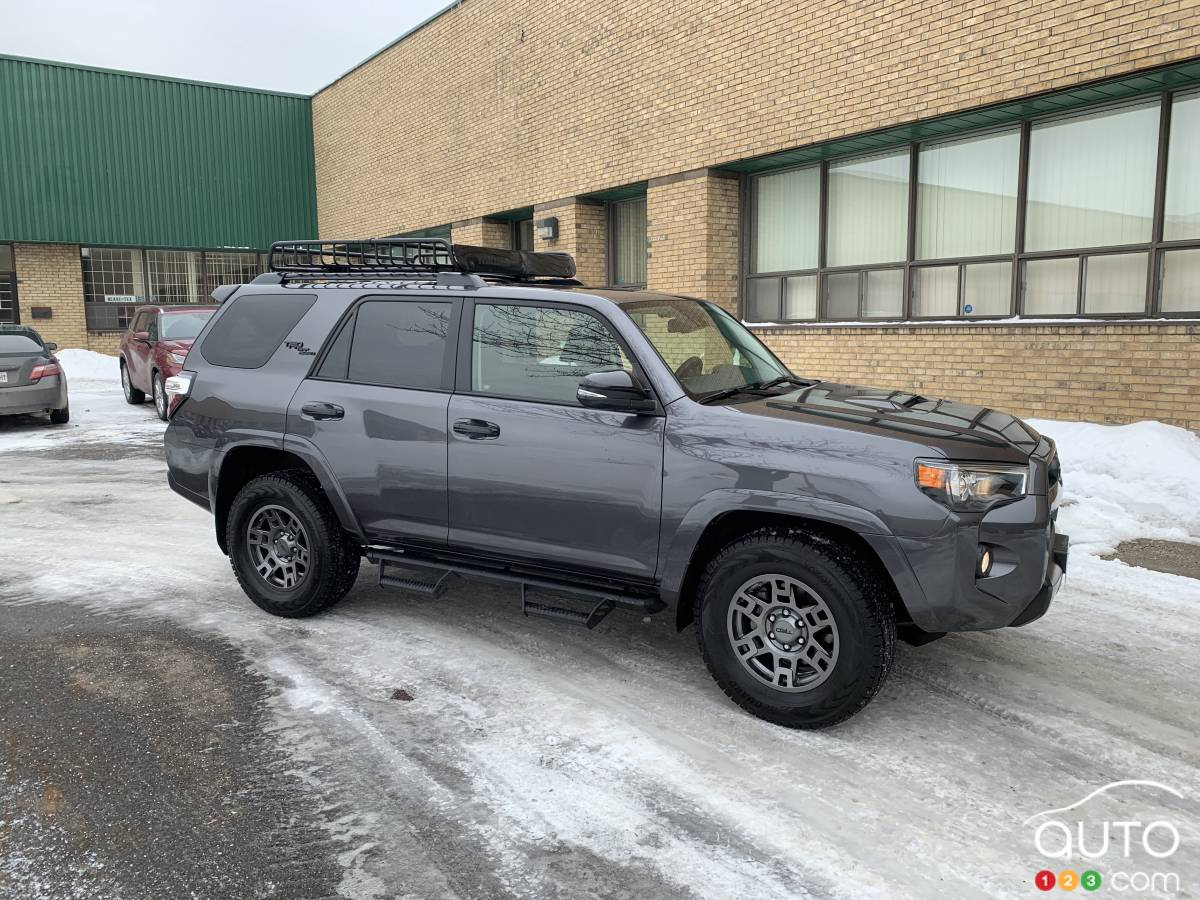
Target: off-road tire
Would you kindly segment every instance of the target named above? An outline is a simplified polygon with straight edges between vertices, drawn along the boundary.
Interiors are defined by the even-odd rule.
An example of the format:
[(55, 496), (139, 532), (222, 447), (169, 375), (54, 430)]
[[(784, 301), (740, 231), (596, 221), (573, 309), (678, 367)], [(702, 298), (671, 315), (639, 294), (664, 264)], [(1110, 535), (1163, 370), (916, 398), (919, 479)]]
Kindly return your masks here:
[[(892, 667), (895, 655), (896, 629), (892, 587), (873, 560), (827, 536), (797, 528), (764, 528), (743, 536), (724, 547), (705, 568), (694, 599), (699, 647), (708, 669), (723, 691), (739, 706), (761, 719), (790, 728), (814, 729), (832, 726), (857, 713), (878, 693)], [(729, 608), (740, 586), (755, 575), (780, 574), (804, 583), (822, 598), (836, 622), (839, 645), (836, 661), (825, 680), (809, 691), (786, 693), (755, 677), (739, 660), (728, 630)]]
[[(360, 549), (346, 534), (318, 483), (310, 474), (301, 470), (285, 470), (260, 476), (247, 483), (235, 496), (227, 517), (226, 541), (233, 570), (244, 592), (261, 609), (276, 616), (298, 618), (316, 615), (331, 607), (344, 597), (356, 580), (361, 558)], [(251, 558), (246, 532), (253, 516), (265, 506), (282, 507), (298, 519), (306, 531), (310, 546), (310, 567), (302, 581), (291, 589), (281, 589), (270, 584), (260, 575)]]
[(70, 419), (69, 405), (59, 409), (50, 411), (49, 418), (50, 424), (57, 425), (67, 424)]
[(168, 417), (169, 398), (165, 395), (165, 384), (161, 372), (155, 371), (152, 376), (152, 400), (154, 404), (156, 414), (160, 420), (166, 421)]
[(120, 372), (123, 391), (126, 402), (131, 405), (139, 405), (145, 402), (146, 397), (144, 392), (134, 387), (128, 372), (128, 368), (123, 359), (120, 363)]

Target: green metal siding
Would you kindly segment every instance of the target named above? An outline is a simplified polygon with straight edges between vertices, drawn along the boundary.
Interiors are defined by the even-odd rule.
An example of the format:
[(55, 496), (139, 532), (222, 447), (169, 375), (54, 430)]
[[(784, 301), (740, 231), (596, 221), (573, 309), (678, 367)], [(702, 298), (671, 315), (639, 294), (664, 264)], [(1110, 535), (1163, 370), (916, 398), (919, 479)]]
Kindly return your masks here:
[(316, 237), (316, 206), (310, 99), (306, 97), (0, 56), (0, 240), (179, 248), (267, 248), (272, 241)]

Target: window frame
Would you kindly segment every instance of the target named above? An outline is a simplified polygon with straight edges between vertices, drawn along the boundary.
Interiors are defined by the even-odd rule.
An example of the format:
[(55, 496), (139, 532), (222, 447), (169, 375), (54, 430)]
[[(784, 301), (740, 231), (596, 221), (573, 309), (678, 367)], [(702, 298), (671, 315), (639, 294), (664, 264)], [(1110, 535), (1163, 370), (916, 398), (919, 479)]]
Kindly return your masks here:
[(9, 308), (7, 312), (0, 310), (0, 324), (8, 324), (17, 325), (21, 324), (19, 292), (18, 280), (16, 270), (16, 255), (15, 244), (5, 241), (0, 244), (10, 250), (11, 268), (0, 268), (0, 292), (8, 295)]
[[(566, 302), (520, 298), (467, 298), (462, 301), (459, 321), (457, 361), (452, 393), (466, 396), (582, 410), (587, 410), (592, 413), (608, 413), (619, 415), (664, 416), (665, 409), (652, 382), (638, 358), (611, 320), (600, 311), (584, 305)], [(473, 342), (476, 306), (510, 306), (559, 309), (593, 316), (607, 330), (631, 364), (635, 375), (649, 392), (655, 404), (654, 411), (629, 412), (588, 409), (577, 402), (567, 403), (550, 400), (475, 391), (472, 387)]]
[[(418, 293), (402, 295), (370, 293), (358, 296), (343, 312), (329, 333), (315, 357), (305, 378), (322, 382), (359, 385), (395, 390), (416, 391), (427, 393), (454, 393), (455, 373), (459, 349), (460, 323), (464, 302), (461, 298), (429, 293)], [(347, 370), (346, 377), (340, 378), (318, 374), (331, 350), (346, 329), (353, 329), (356, 325), (359, 308), (367, 302), (380, 301), (401, 303), (418, 302), (423, 300), (450, 304), (450, 314), (447, 325), (446, 350), (438, 387), (415, 387), (356, 380), (350, 378)], [(353, 351), (353, 332), (350, 336), (350, 352), (347, 356), (347, 367)]]
[[(1163, 254), (1172, 250), (1200, 248), (1200, 238), (1164, 241), (1163, 237), (1173, 102), (1200, 96), (1200, 91), (1191, 87), (1180, 90), (1168, 90), (1073, 110), (1026, 117), (1015, 123), (979, 128), (954, 135), (915, 141), (743, 175), (741, 189), (741, 237), (739, 251), (739, 318), (746, 322), (752, 282), (761, 279), (778, 281), (778, 318), (754, 317), (754, 321), (777, 323), (862, 323), (867, 326), (906, 322), (948, 321), (969, 324), (1014, 319), (1085, 319), (1092, 321), (1200, 318), (1200, 307), (1191, 311), (1162, 311), (1161, 304), (1163, 285)], [(1158, 103), (1158, 127), (1150, 241), (1141, 243), (1044, 251), (1025, 251), (1029, 171), (1030, 134), (1034, 125), (1127, 108), (1150, 107)], [(921, 148), (1014, 130), (1019, 132), (1015, 233), (1012, 253), (938, 259), (916, 259), (919, 160)], [(907, 216), (906, 257), (902, 262), (833, 267), (827, 265), (828, 191), (829, 164), (903, 149), (909, 154), (909, 192)], [(817, 267), (773, 272), (753, 272), (757, 239), (757, 211), (754, 207), (754, 178), (816, 167), (820, 169), (818, 252)], [(1087, 258), (1124, 253), (1147, 253), (1147, 282), (1141, 311), (1119, 313), (1088, 313), (1084, 311)], [(1062, 314), (1025, 314), (1024, 275), (1027, 260), (1076, 258), (1080, 265), (1075, 311)], [(1006, 312), (987, 315), (964, 315), (965, 267), (977, 263), (1010, 262), (1010, 299)], [(914, 316), (913, 311), (917, 269), (952, 265), (958, 268), (957, 308), (953, 315)], [(904, 272), (901, 315), (897, 317), (864, 317), (866, 272), (902, 267)], [(825, 315), (825, 283), (827, 274), (859, 272), (858, 312), (855, 317), (829, 317)], [(818, 287), (816, 314), (813, 318), (786, 318), (786, 278), (816, 275)]]

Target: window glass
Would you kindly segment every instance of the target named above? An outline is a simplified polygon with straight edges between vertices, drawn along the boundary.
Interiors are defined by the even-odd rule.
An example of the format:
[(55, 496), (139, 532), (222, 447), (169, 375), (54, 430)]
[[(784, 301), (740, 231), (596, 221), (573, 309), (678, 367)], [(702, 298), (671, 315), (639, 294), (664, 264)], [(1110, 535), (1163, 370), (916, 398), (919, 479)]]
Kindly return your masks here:
[(942, 317), (951, 317), (958, 313), (959, 266), (916, 267), (913, 271), (914, 289), (912, 316), (917, 318)]
[(904, 274), (903, 269), (887, 269), (866, 271), (866, 289), (862, 314), (864, 318), (894, 318), (902, 316), (903, 304), (903, 286)]
[(1007, 261), (969, 264), (964, 267), (963, 284), (963, 314), (967, 316), (1006, 316), (1010, 314), (1012, 281), (1012, 263)]
[(820, 174), (819, 166), (754, 177), (752, 183), (755, 223), (753, 272), (787, 271), (816, 268), (818, 253)]
[(1089, 256), (1085, 261), (1084, 313), (1095, 314), (1143, 313), (1145, 309), (1148, 253), (1121, 254)]
[(0, 323), (10, 323), (15, 322), (17, 315), (15, 264), (11, 245), (5, 244), (0, 244)]
[(858, 317), (859, 286), (860, 273), (856, 272), (832, 273), (824, 275), (824, 317), (831, 319), (854, 319)]
[(780, 278), (756, 278), (749, 281), (749, 289), (746, 308), (746, 320), (752, 322), (770, 322), (777, 321), (780, 317)]
[(24, 355), (43, 352), (43, 345), (27, 333), (0, 333), (0, 355)]
[(342, 327), (335, 338), (316, 373), (316, 377), (327, 379), (346, 380), (349, 361), (350, 348), (354, 332), (354, 321), (352, 316)]
[(1024, 279), (1023, 312), (1028, 316), (1073, 315), (1077, 310), (1077, 295), (1080, 259), (1072, 257), (1065, 259), (1052, 259), (1030, 260), (1024, 264)]
[(644, 197), (612, 203), (610, 210), (612, 220), (613, 284), (618, 285), (642, 285), (646, 283), (646, 201)]
[(169, 313), (159, 316), (160, 338), (167, 340), (182, 340), (193, 339), (198, 335), (213, 313), (209, 310), (200, 310), (195, 312)]
[(267, 362), (315, 301), (315, 296), (288, 292), (287, 294), (244, 294), (231, 300), (206, 335), (200, 350), (202, 356), (213, 365), (240, 368), (259, 368)]
[(1150, 241), (1157, 156), (1159, 106), (1143, 105), (1033, 125), (1030, 137), (1025, 250), (1036, 251), (1107, 246)]
[(805, 275), (785, 278), (784, 319), (815, 319), (817, 314), (817, 288), (818, 280), (816, 275)]
[(137, 306), (145, 303), (145, 277), (142, 251), (104, 248), (81, 248), (81, 257), (87, 327), (93, 330), (121, 330), (128, 326)]
[(714, 304), (665, 299), (626, 304), (624, 310), (649, 339), (665, 362), (674, 372), (682, 388), (692, 397), (700, 397), (723, 389), (770, 381), (789, 373), (750, 331)]
[(577, 310), (529, 306), (479, 304), (475, 309), (472, 349), (472, 391), (530, 400), (577, 405), (576, 393), (580, 380), (591, 372), (619, 370), (633, 371), (630, 362), (606, 325), (592, 314)]
[(451, 309), (451, 303), (423, 300), (367, 301), (359, 307), (355, 318), (347, 378), (354, 382), (420, 389), (436, 389), (441, 387)]
[(10, 273), (15, 271), (14, 259), (11, 245), (7, 244), (0, 244), (0, 273)]
[(200, 272), (200, 254), (192, 251), (153, 250), (146, 252), (147, 280), (149, 294), (153, 302), (163, 304), (197, 303), (201, 293)]
[(1012, 253), (1016, 218), (1020, 138), (1018, 130), (966, 140), (923, 146), (919, 153), (918, 176), (916, 254), (918, 259), (942, 259)]
[(530, 252), (534, 250), (534, 220), (531, 218), (515, 222), (513, 226), (513, 241), (515, 249)]
[(203, 293), (209, 296), (219, 285), (248, 283), (263, 272), (261, 257), (256, 253), (233, 252), (205, 252), (204, 257), (205, 280)]
[(831, 163), (828, 176), (828, 209), (827, 266), (860, 265), (901, 261), (906, 257), (909, 166), (909, 152), (901, 152)]
[(1164, 240), (1177, 240), (1200, 238), (1200, 95), (1174, 98), (1171, 115), (1170, 140), (1168, 155), (1164, 233)]
[(1160, 308), (1162, 312), (1175, 313), (1200, 311), (1200, 249), (1185, 249), (1162, 252), (1162, 270)]

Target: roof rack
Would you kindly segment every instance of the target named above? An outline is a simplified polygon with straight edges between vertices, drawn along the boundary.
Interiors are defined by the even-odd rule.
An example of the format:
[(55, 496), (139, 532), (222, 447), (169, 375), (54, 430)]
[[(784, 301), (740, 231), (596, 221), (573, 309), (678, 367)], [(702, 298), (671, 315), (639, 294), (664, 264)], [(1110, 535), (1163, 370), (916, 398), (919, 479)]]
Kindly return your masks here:
[(274, 243), (270, 249), (268, 267), (271, 272), (280, 273), (281, 281), (295, 278), (352, 276), (359, 278), (378, 276), (426, 276), (439, 273), (457, 273), (507, 281), (579, 284), (574, 279), (576, 268), (572, 257), (565, 253), (541, 253), (453, 244), (442, 238), (385, 238), (377, 239), (332, 241), (320, 240), (285, 241)]

